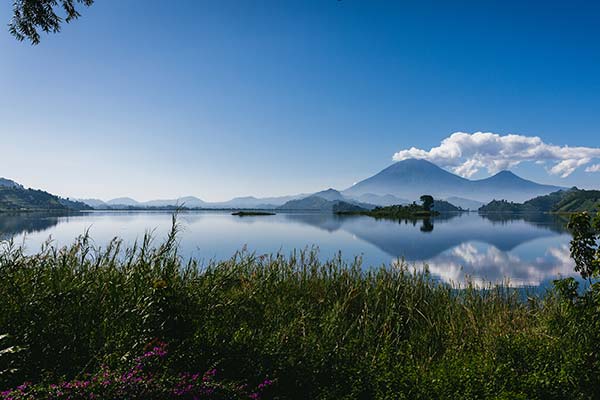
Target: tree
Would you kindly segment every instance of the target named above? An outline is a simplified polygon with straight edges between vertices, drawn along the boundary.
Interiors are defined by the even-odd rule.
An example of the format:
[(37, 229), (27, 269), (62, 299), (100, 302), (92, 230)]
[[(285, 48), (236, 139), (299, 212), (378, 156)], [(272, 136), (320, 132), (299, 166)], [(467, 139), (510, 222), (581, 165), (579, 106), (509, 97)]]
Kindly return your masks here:
[(567, 228), (571, 231), (573, 238), (570, 243), (570, 253), (575, 262), (575, 271), (579, 272), (584, 279), (590, 279), (594, 277), (600, 277), (600, 247), (599, 243), (600, 237), (600, 212), (592, 219), (587, 212), (572, 214)]
[(433, 206), (434, 200), (432, 196), (430, 195), (423, 195), (420, 197), (420, 201), (423, 203), (422, 205), (425, 210), (426, 211), (430, 211), (432, 206)]
[[(60, 31), (62, 22), (68, 23), (80, 16), (80, 14), (76, 8), (76, 4), (81, 4), (87, 7), (92, 5), (95, 0), (14, 0), (13, 5), (13, 17), (9, 24), (9, 31), (17, 40), (21, 41), (28, 39), (34, 46), (40, 42), (40, 30), (47, 33), (56, 33)], [(66, 16), (62, 17), (56, 13), (61, 7)]]

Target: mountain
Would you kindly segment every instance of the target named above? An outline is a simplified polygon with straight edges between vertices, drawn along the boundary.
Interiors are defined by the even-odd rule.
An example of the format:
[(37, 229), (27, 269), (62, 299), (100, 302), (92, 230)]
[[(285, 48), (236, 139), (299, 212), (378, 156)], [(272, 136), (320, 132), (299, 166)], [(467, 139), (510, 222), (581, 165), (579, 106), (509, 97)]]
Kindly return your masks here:
[(585, 211), (592, 212), (597, 211), (600, 206), (600, 191), (596, 190), (582, 190), (575, 188), (558, 191), (542, 196), (536, 197), (522, 203), (511, 202), (504, 200), (499, 201), (495, 200), (480, 208), (478, 212), (485, 213), (500, 213), (504, 212), (517, 213), (536, 213), (543, 212), (564, 213)]
[(353, 196), (349, 198), (364, 203), (372, 204), (378, 206), (403, 205), (409, 204), (412, 202), (406, 199), (399, 198), (390, 194), (383, 195), (379, 195), (371, 193), (365, 193), (358, 196)]
[(21, 185), (9, 180), (3, 179), (3, 185), (0, 185), (0, 212), (39, 211), (78, 211), (90, 209), (90, 207), (80, 202), (73, 201), (56, 196), (42, 190), (26, 189)]
[(96, 199), (91, 198), (87, 199), (76, 199), (79, 201), (93, 208), (99, 208), (106, 207), (106, 203), (103, 201), (99, 199)]
[(539, 184), (522, 178), (509, 171), (502, 171), (493, 176), (482, 180), (472, 181), (475, 185), (476, 190), (485, 193), (492, 194), (494, 199), (504, 199), (516, 201), (524, 201), (531, 198), (564, 189), (556, 186)]
[(326, 190), (318, 192), (312, 195), (298, 199), (291, 200), (280, 206), (276, 209), (285, 210), (322, 211), (326, 212), (355, 211), (361, 211), (374, 208), (374, 205), (356, 202), (355, 200), (349, 199), (342, 195), (339, 191), (330, 188)]
[(313, 196), (321, 197), (322, 198), (331, 201), (345, 201), (346, 199), (340, 192), (334, 189), (330, 188), (313, 194)]
[(468, 210), (475, 211), (486, 203), (474, 200), (458, 197), (453, 196), (445, 199), (450, 203), (464, 210)]
[[(351, 211), (362, 211), (368, 209), (359, 205), (339, 200), (328, 200), (319, 196), (314, 195), (301, 199), (295, 200), (291, 200), (276, 209), (280, 210), (309, 211), (330, 212)], [(373, 206), (369, 207), (373, 209)]]
[(139, 206), (140, 203), (133, 199), (128, 197), (120, 197), (122, 198), (117, 198), (107, 201), (106, 204), (110, 206), (130, 206), (134, 207)]
[(106, 202), (98, 199), (81, 199), (81, 201), (90, 206), (97, 209), (120, 209), (143, 208), (171, 208), (181, 206), (188, 208), (195, 208), (210, 209), (221, 208), (242, 209), (246, 208), (251, 209), (273, 209), (289, 201), (309, 196), (304, 194), (296, 195), (275, 197), (259, 198), (251, 196), (239, 197), (223, 202), (206, 202), (196, 197), (192, 196), (180, 197), (175, 199), (155, 200), (140, 202), (128, 197), (123, 197), (110, 200)]
[(341, 193), (346, 196), (355, 197), (369, 193), (379, 195), (389, 194), (401, 198), (416, 200), (423, 194), (429, 194), (436, 198), (461, 197), (483, 202), (488, 202), (494, 199), (505, 199), (515, 201), (524, 201), (533, 197), (546, 194), (564, 188), (548, 185), (543, 185), (523, 179), (508, 171), (503, 171), (489, 178), (478, 180), (470, 180), (451, 173), (426, 160), (416, 159), (408, 159), (395, 163), (373, 176), (357, 183)]
[(253, 208), (272, 209), (282, 205), (291, 200), (295, 200), (310, 196), (306, 194), (297, 194), (299, 195), (294, 195), (274, 197), (258, 198), (251, 196), (241, 197), (237, 197), (228, 201), (213, 203), (209, 203), (207, 207), (212, 208)]
[(144, 207), (158, 207), (156, 208), (165, 207), (170, 207), (181, 206), (189, 208), (202, 208), (206, 207), (208, 203), (196, 197), (192, 196), (187, 196), (175, 199), (159, 200), (153, 200), (145, 202), (137, 203), (137, 206)]
[(458, 212), (463, 211), (463, 209), (447, 201), (443, 200), (434, 200), (433, 206), (432, 209), (437, 212), (443, 213), (452, 212)]
[(323, 198), (318, 196), (310, 196), (301, 199), (291, 200), (280, 206), (276, 209), (285, 210), (300, 210), (323, 211), (331, 211), (335, 202)]

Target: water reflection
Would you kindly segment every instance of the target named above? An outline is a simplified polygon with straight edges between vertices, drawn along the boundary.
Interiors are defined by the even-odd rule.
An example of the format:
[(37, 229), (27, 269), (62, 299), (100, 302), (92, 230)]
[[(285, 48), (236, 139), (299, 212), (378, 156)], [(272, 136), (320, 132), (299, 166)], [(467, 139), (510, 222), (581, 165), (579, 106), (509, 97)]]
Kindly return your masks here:
[[(287, 253), (293, 250), (315, 245), (320, 247), (322, 259), (332, 258), (339, 250), (347, 260), (359, 254), (363, 257), (365, 268), (394, 262), (402, 259), (418, 267), (426, 263), (433, 274), (446, 282), (464, 283), (469, 276), (473, 282), (510, 280), (512, 285), (542, 285), (560, 275), (572, 275), (573, 266), (568, 249), (570, 237), (564, 226), (566, 220), (547, 215), (479, 215), (472, 213), (442, 215), (426, 220), (378, 220), (365, 216), (341, 216), (313, 213), (289, 213), (270, 216), (238, 218), (224, 212), (189, 212), (180, 214), (179, 220), (183, 229), (181, 236), (181, 253), (185, 256), (194, 256), (205, 260), (229, 258), (234, 252), (244, 247), (261, 254), (281, 251)], [(58, 246), (68, 244), (89, 228), (96, 245), (104, 245), (115, 236), (121, 237), (130, 244), (152, 228), (158, 238), (164, 237), (170, 227), (171, 217), (170, 213), (150, 212), (108, 212), (66, 217), (35, 215), (0, 215), (0, 238), (16, 237), (19, 241), (26, 234), (28, 251), (33, 252), (51, 235)]]
[[(367, 217), (338, 217), (332, 220), (310, 215), (287, 215), (290, 219), (331, 231), (338, 230), (347, 231), (354, 236), (372, 244), (396, 260), (404, 260), (417, 266), (426, 264), (433, 274), (448, 283), (464, 283), (468, 280), (477, 284), (506, 281), (512, 286), (536, 286), (544, 284), (560, 276), (573, 275), (573, 262), (570, 257), (568, 244), (570, 237), (566, 228), (566, 220), (562, 217), (541, 214), (535, 215), (498, 215), (455, 214), (441, 216), (425, 220), (377, 220)], [(404, 229), (412, 225), (415, 229)], [(426, 236), (422, 233), (431, 233)]]
[(563, 215), (551, 215), (539, 213), (521, 213), (517, 214), (503, 213), (490, 213), (488, 214), (481, 214), (481, 217), (491, 221), (494, 225), (499, 224), (503, 225), (515, 221), (525, 221), (535, 226), (552, 230), (559, 233), (564, 233), (568, 232), (566, 226), (568, 222), (568, 217)]
[(568, 245), (562, 244), (555, 247), (549, 247), (537, 257), (530, 259), (511, 252), (504, 252), (493, 246), (487, 246), (474, 242), (459, 245), (429, 260), (427, 265), (432, 274), (439, 277), (444, 281), (450, 283), (464, 283), (467, 279), (479, 285), (491, 282), (501, 282), (506, 280), (511, 286), (537, 286), (542, 285), (560, 276), (572, 275), (573, 269), (573, 264), (570, 258)]
[(0, 240), (5, 240), (18, 235), (44, 231), (58, 224), (60, 216), (35, 213), (29, 213), (27, 214), (10, 214), (0, 215)]

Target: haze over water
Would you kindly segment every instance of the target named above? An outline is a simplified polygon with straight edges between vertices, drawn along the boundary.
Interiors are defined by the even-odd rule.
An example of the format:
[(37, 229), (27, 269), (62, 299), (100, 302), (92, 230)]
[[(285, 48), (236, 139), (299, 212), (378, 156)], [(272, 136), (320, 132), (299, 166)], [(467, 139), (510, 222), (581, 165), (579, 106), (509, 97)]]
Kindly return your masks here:
[[(237, 251), (243, 249), (260, 254), (281, 252), (286, 255), (295, 250), (318, 247), (321, 260), (331, 259), (340, 253), (344, 259), (351, 261), (357, 256), (362, 257), (363, 268), (393, 263), (403, 258), (411, 265), (421, 269), (425, 263), (433, 275), (445, 282), (464, 283), (467, 277), (476, 282), (486, 281), (497, 282), (508, 280), (512, 286), (545, 286), (557, 276), (574, 276), (572, 261), (569, 257), (569, 235), (564, 226), (565, 221), (549, 215), (486, 217), (471, 213), (436, 217), (429, 222), (377, 220), (364, 216), (341, 217), (332, 214), (310, 213), (281, 213), (272, 216), (236, 217), (227, 212), (185, 212), (178, 217), (181, 227), (180, 250), (183, 257), (195, 257), (205, 262), (230, 258)], [(94, 212), (73, 216), (57, 216), (34, 214), (0, 216), (0, 239), (14, 238), (18, 243), (25, 242), (27, 253), (35, 253), (49, 237), (57, 247), (70, 244), (88, 228), (96, 246), (104, 246), (115, 236), (121, 237), (129, 245), (140, 239), (146, 231), (153, 231), (157, 244), (165, 238), (171, 224), (171, 214), (167, 212)]]

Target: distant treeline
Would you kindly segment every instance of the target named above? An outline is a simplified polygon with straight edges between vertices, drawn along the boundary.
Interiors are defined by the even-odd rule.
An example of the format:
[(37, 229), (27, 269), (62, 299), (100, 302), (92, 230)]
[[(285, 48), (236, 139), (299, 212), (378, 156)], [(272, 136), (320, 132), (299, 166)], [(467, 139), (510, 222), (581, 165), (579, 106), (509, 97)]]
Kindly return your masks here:
[(512, 212), (516, 213), (539, 212), (561, 213), (588, 212), (593, 212), (597, 211), (600, 204), (600, 190), (582, 190), (575, 188), (554, 192), (547, 195), (536, 197), (523, 203), (519, 203), (509, 202), (505, 200), (495, 200), (480, 208), (479, 211), (483, 213), (498, 212)]
[(426, 218), (440, 214), (440, 212), (458, 212), (463, 211), (461, 208), (457, 207), (446, 201), (440, 200), (434, 200), (432, 196), (424, 194), (421, 198), (422, 204), (413, 203), (406, 205), (394, 205), (382, 207), (376, 207), (371, 210), (359, 210), (337, 211), (336, 214), (347, 215), (365, 215), (377, 218), (400, 219), (409, 218)]

